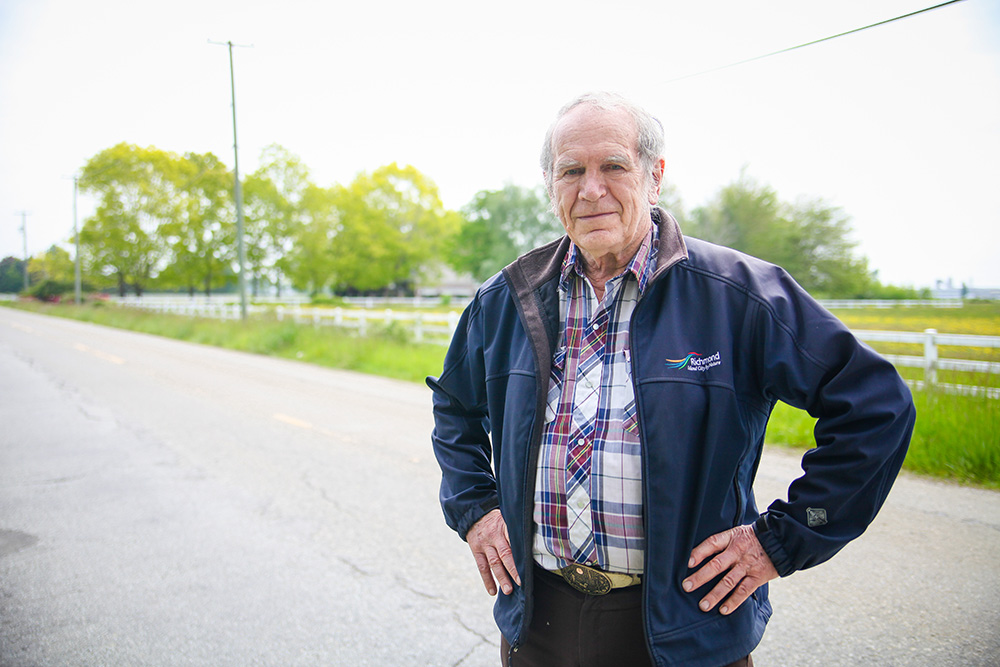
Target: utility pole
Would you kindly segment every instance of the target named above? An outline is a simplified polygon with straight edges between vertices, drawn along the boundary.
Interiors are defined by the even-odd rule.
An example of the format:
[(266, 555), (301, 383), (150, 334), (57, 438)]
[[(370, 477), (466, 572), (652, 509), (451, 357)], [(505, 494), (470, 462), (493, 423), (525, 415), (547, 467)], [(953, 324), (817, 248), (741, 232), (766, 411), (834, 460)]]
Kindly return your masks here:
[(228, 46), (231, 80), (232, 111), (233, 123), (234, 172), (235, 176), (234, 196), (237, 213), (237, 228), (240, 305), (241, 319), (245, 321), (247, 316), (246, 269), (246, 258), (244, 234), (244, 220), (241, 183), (239, 174), (238, 157), (238, 148), (236, 118), (235, 86), (232, 49), (234, 45), (232, 41), (222, 42), (214, 42), (209, 40), (210, 44)]
[(21, 226), (20, 231), (22, 232), (23, 242), (24, 264), (24, 291), (27, 292), (29, 288), (29, 268), (28, 270), (29, 259), (27, 247), (26, 224), (26, 216), (31, 214), (30, 212), (22, 210), (14, 213), (21, 216)]

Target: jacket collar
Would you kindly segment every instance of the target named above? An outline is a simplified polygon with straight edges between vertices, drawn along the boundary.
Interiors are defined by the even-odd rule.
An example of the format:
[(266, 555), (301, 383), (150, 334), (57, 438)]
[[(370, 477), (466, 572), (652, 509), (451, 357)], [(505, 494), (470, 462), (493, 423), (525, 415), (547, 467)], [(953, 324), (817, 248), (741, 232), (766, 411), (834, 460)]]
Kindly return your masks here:
[(658, 225), (659, 231), (659, 242), (656, 267), (651, 280), (655, 280), (677, 263), (688, 259), (688, 253), (682, 232), (678, 223), (672, 215), (658, 206), (652, 209), (651, 216), (654, 223)]

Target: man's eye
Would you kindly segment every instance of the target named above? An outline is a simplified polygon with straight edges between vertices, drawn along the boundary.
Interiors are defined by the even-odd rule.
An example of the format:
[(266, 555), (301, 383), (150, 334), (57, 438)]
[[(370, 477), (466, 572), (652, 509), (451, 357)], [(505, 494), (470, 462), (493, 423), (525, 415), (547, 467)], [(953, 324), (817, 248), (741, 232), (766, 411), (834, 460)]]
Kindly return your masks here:
[(564, 171), (564, 176), (576, 176), (582, 174), (583, 169), (579, 168), (569, 168)]

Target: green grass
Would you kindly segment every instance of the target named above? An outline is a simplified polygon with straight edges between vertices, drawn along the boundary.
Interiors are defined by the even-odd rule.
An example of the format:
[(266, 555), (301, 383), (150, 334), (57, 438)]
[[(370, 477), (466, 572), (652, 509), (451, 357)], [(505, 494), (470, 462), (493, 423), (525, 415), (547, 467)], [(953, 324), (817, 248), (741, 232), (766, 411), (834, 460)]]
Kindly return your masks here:
[(367, 337), (361, 338), (349, 331), (328, 327), (318, 327), (270, 318), (256, 318), (241, 322), (154, 313), (100, 303), (82, 306), (21, 303), (11, 305), (31, 311), (198, 343), (259, 354), (299, 360), (329, 367), (356, 371), (421, 383), (428, 374), (439, 374), (446, 349), (443, 345), (410, 343), (395, 327), (382, 328), (372, 326)]
[[(1000, 400), (985, 397), (961, 396), (937, 392), (917, 391), (913, 393), (917, 414), (915, 429), (903, 467), (912, 472), (978, 486), (1000, 489)], [(816, 421), (805, 412), (779, 402), (773, 411), (765, 439), (768, 444), (803, 449), (814, 447), (813, 429)]]
[[(374, 331), (364, 338), (329, 327), (316, 328), (273, 319), (253, 319), (245, 323), (156, 314), (101, 303), (83, 306), (32, 304), (13, 304), (33, 311), (200, 343), (416, 382), (440, 372), (445, 352), (443, 345), (410, 343), (402, 332), (392, 327)], [(1000, 490), (1000, 400), (920, 391), (914, 393), (918, 417), (915, 431), (904, 467), (914, 472)], [(942, 332), (1000, 335), (1000, 304), (972, 310), (914, 309), (930, 311), (924, 321), (903, 309), (838, 312), (852, 327), (894, 330), (922, 330), (926, 321)], [(801, 448), (813, 447), (814, 420), (807, 414), (779, 402), (770, 420), (766, 440), (770, 444)], [(903, 369), (904, 376), (919, 377), (920, 369)], [(874, 326), (859, 327), (857, 322), (878, 323)], [(956, 381), (941, 374), (941, 381)], [(996, 376), (988, 381), (996, 386)]]

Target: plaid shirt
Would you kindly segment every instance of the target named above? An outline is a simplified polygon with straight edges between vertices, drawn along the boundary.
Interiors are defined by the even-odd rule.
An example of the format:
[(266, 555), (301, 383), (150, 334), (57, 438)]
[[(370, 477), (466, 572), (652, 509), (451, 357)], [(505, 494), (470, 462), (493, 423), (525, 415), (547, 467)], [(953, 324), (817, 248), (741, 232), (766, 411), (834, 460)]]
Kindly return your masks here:
[(544, 569), (555, 570), (577, 561), (609, 571), (642, 574), (645, 542), (642, 521), (642, 470), (641, 447), (630, 367), (629, 320), (655, 268), (658, 242), (658, 228), (654, 225), (625, 271), (606, 283), (604, 300), (598, 302), (574, 243), (564, 259), (559, 287), (562, 338), (552, 364), (544, 429), (537, 470), (534, 504), (534, 558)]

